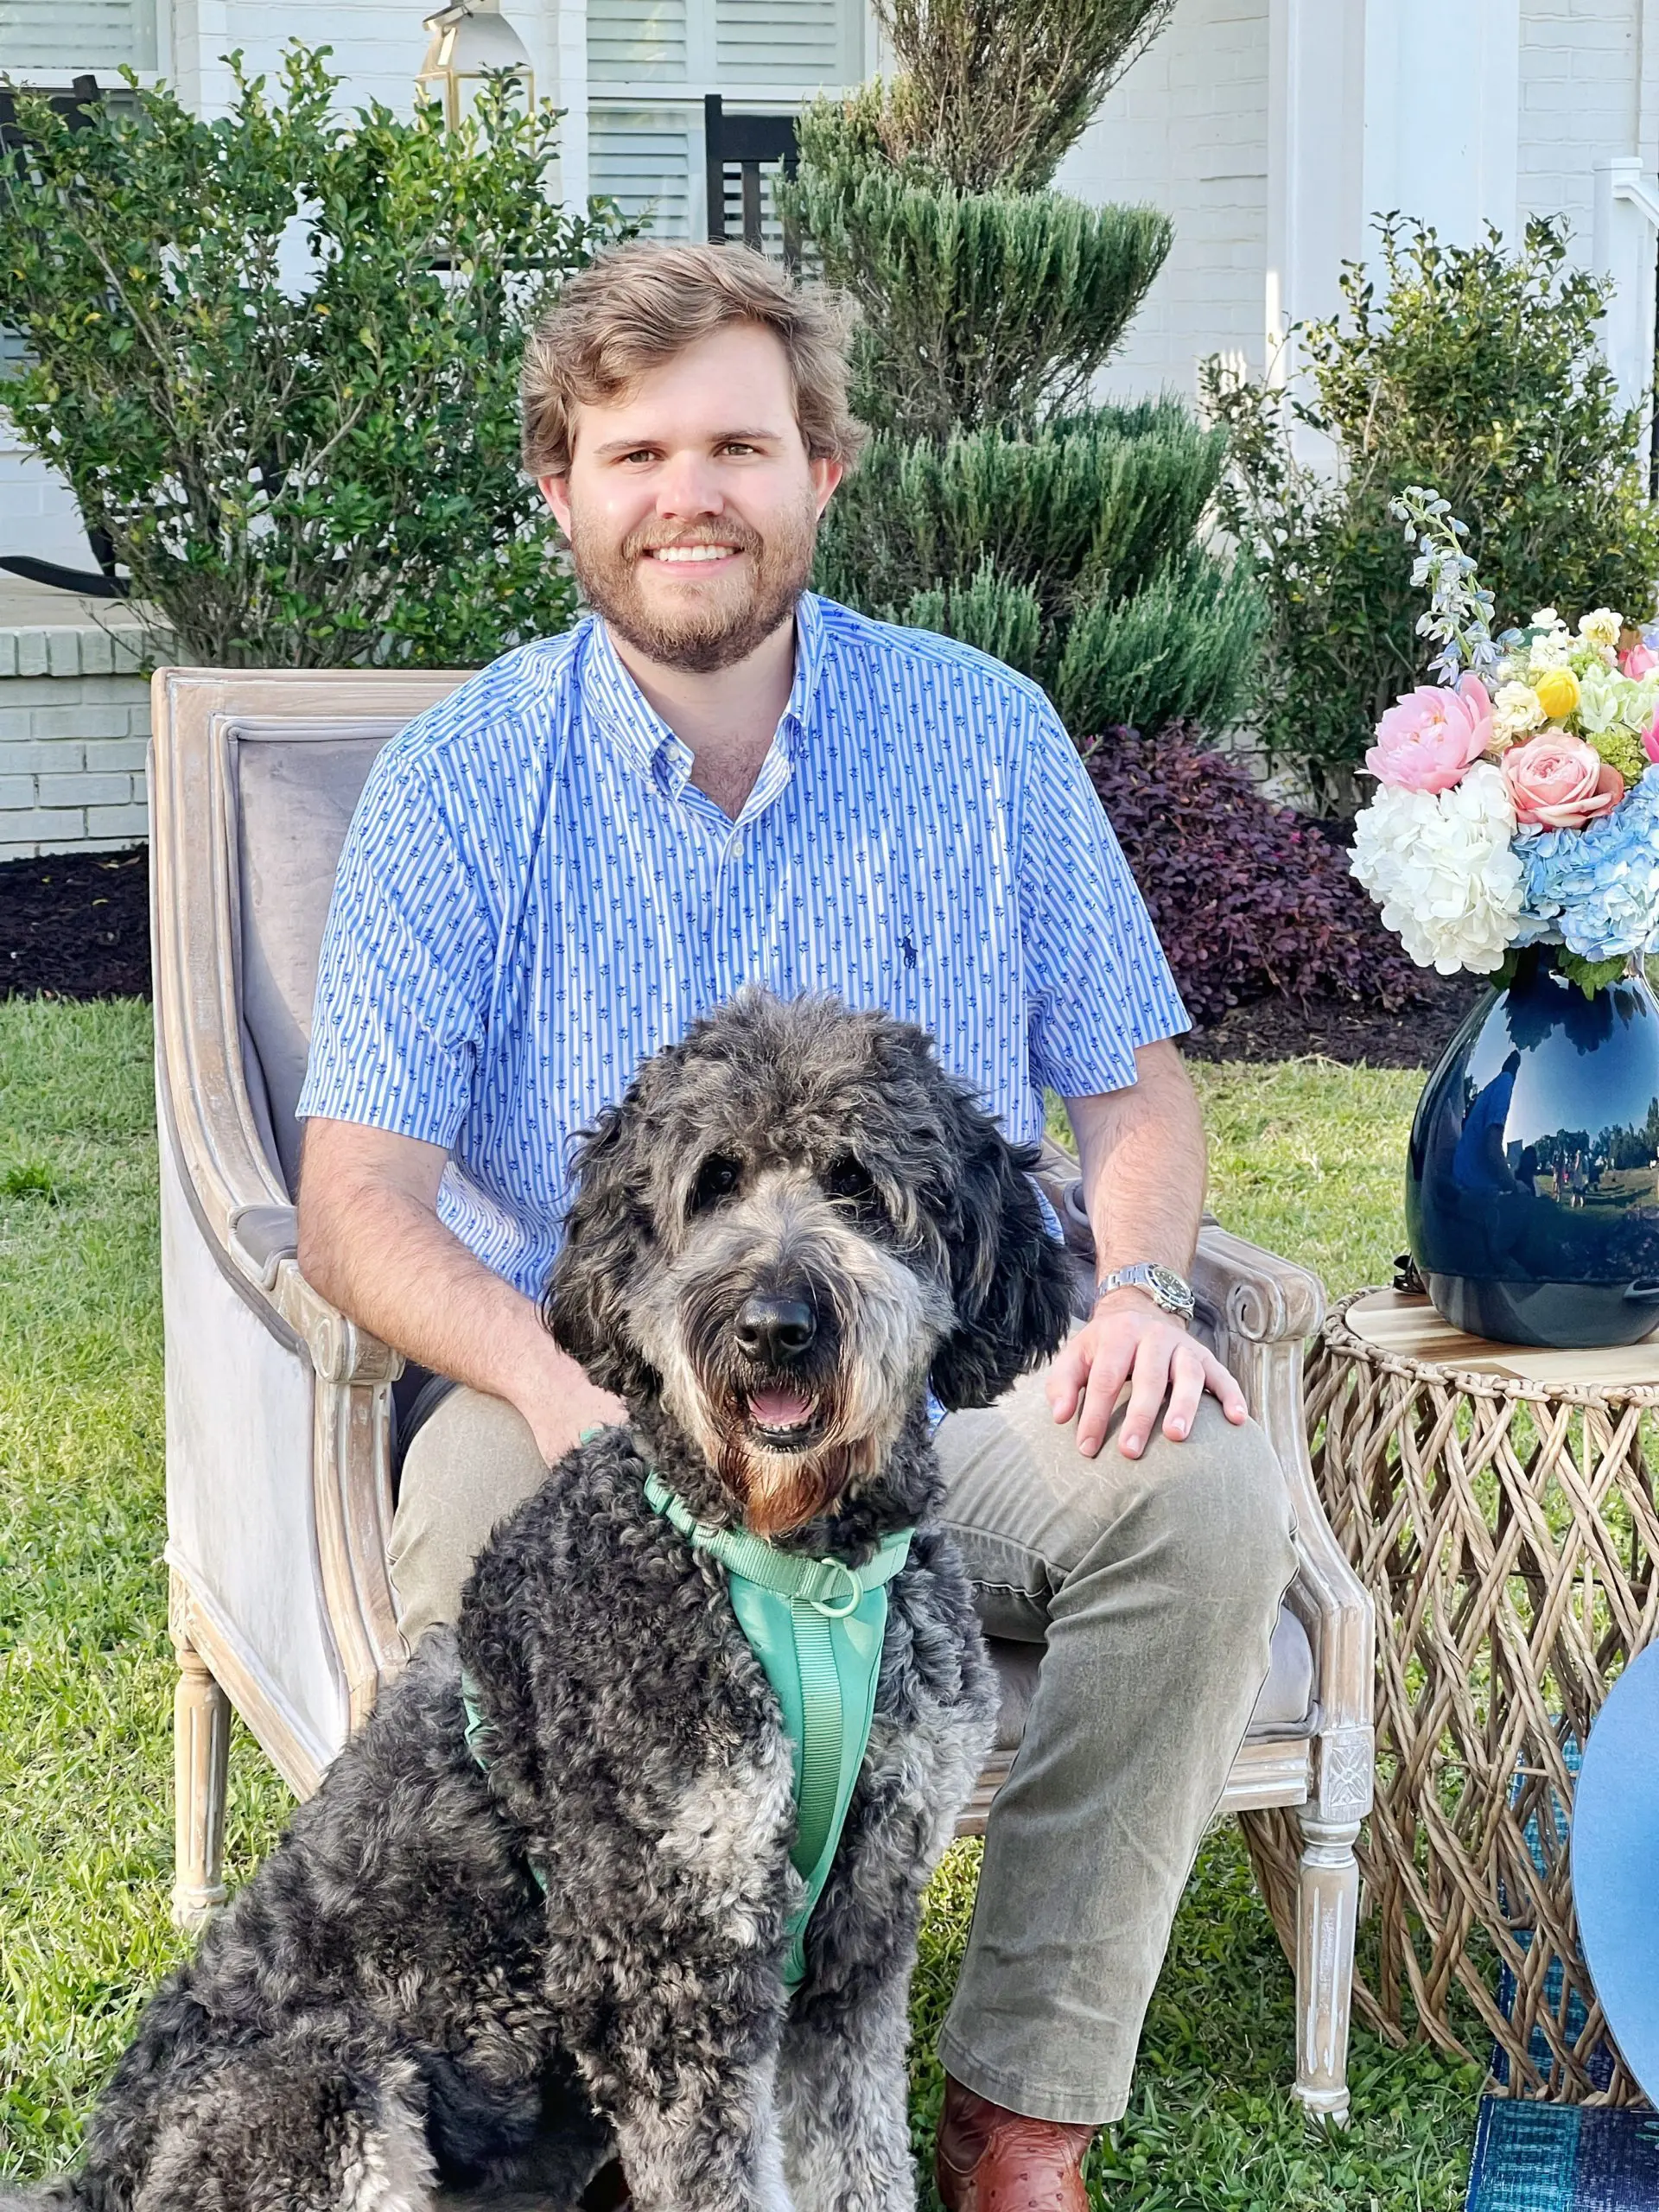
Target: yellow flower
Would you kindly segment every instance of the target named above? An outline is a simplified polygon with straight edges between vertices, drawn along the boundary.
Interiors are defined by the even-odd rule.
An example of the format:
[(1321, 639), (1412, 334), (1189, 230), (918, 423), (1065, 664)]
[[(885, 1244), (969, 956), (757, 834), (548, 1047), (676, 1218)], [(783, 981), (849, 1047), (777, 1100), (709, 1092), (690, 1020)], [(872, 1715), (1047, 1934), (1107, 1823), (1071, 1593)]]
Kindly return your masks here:
[(1577, 678), (1569, 668), (1554, 668), (1539, 677), (1534, 686), (1540, 706), (1551, 721), (1564, 721), (1579, 704), (1580, 689)]

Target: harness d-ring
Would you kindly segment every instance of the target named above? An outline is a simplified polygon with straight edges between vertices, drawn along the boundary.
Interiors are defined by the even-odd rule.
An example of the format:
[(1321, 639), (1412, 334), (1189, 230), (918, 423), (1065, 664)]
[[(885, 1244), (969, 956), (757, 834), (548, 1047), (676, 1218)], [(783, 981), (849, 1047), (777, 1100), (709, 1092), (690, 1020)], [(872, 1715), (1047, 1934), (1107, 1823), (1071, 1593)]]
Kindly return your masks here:
[(823, 1563), (839, 1570), (847, 1579), (849, 1595), (847, 1603), (832, 1603), (829, 1597), (812, 1597), (808, 1601), (816, 1611), (827, 1618), (833, 1619), (847, 1618), (856, 1611), (865, 1593), (859, 1574), (840, 1559), (830, 1559)]

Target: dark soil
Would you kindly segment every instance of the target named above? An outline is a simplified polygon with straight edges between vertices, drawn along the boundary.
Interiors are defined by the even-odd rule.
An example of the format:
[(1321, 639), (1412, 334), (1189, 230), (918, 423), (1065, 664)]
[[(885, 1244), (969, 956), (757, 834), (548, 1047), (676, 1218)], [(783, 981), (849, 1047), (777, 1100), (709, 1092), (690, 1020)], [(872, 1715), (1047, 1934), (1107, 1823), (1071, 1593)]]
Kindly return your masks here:
[[(150, 995), (147, 851), (139, 848), (115, 854), (67, 855), (0, 863), (0, 996), (83, 999)], [(1483, 988), (1473, 978), (1425, 976), (1425, 1001), (1394, 1015), (1347, 999), (1312, 999), (1304, 1003), (1275, 995), (1235, 1007), (1218, 1022), (1191, 1033), (1183, 1044), (1189, 1057), (1208, 1060), (1267, 1061), (1317, 1053), (1342, 1063), (1404, 1067), (1432, 1065)]]
[(147, 848), (114, 853), (59, 855), (0, 863), (0, 996), (87, 999), (108, 996), (150, 997)]

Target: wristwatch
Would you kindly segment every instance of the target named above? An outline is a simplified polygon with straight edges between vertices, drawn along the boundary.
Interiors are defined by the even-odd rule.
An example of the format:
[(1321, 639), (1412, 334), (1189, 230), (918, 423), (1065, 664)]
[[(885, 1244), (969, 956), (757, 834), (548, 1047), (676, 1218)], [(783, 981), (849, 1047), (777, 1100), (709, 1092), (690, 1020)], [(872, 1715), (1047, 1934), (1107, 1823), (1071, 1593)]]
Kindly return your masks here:
[(1190, 1322), (1196, 1310), (1195, 1294), (1188, 1283), (1175, 1271), (1158, 1262), (1141, 1262), (1116, 1269), (1100, 1282), (1096, 1294), (1096, 1304), (1114, 1290), (1129, 1286), (1146, 1290), (1161, 1309)]

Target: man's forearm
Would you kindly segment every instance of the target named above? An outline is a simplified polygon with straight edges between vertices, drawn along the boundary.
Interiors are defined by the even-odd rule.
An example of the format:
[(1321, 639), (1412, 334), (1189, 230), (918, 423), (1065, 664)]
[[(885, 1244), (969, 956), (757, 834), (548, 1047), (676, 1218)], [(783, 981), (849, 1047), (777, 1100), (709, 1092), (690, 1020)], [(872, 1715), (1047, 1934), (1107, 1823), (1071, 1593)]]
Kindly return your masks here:
[(1086, 1207), (1096, 1242), (1097, 1280), (1119, 1268), (1147, 1261), (1159, 1262), (1186, 1275), (1195, 1252), (1205, 1188), (1205, 1148), (1201, 1115), (1190, 1083), (1173, 1048), (1152, 1059), (1133, 1090), (1072, 1104)]
[(367, 1183), (333, 1197), (320, 1218), (302, 1206), (300, 1265), (308, 1280), (341, 1310), (421, 1365), (517, 1405), (528, 1419), (563, 1375), (573, 1391), (589, 1389), (580, 1368), (549, 1338), (534, 1302), (479, 1261), (415, 1196), (384, 1184)]

